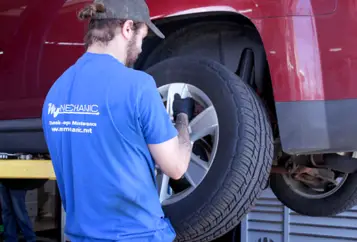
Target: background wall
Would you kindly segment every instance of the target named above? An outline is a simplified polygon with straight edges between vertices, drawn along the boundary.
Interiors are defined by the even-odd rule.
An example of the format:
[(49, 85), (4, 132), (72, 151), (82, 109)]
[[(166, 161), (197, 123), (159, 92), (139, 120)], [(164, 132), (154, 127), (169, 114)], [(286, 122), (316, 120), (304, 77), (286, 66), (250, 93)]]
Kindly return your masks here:
[(241, 242), (338, 242), (357, 241), (357, 206), (339, 215), (331, 217), (311, 217), (299, 215), (281, 204), (270, 189), (266, 189), (263, 193), (260, 199), (253, 210), (245, 218), (241, 224)]

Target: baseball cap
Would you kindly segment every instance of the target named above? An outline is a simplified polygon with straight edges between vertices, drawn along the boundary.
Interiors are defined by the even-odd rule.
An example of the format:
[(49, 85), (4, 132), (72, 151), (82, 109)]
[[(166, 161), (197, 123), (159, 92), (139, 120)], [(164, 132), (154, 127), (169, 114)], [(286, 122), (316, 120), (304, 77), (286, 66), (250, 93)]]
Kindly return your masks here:
[(161, 38), (165, 38), (164, 34), (153, 24), (151, 20), (148, 6), (144, 0), (94, 0), (94, 3), (100, 3), (104, 5), (105, 11), (103, 12), (97, 12), (91, 19), (124, 19), (131, 20), (137, 22), (142, 22), (146, 24), (157, 36)]

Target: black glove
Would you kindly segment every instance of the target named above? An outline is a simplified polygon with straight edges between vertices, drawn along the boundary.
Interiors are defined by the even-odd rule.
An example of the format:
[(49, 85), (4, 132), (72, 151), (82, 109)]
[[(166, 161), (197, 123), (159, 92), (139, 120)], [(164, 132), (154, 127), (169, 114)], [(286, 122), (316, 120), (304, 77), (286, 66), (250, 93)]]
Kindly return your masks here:
[(182, 99), (180, 95), (179, 94), (175, 94), (174, 98), (173, 107), (173, 114), (175, 121), (177, 116), (177, 115), (181, 113), (184, 113), (188, 115), (188, 120), (191, 120), (193, 115), (195, 105), (194, 104), (194, 100), (191, 98), (190, 97)]

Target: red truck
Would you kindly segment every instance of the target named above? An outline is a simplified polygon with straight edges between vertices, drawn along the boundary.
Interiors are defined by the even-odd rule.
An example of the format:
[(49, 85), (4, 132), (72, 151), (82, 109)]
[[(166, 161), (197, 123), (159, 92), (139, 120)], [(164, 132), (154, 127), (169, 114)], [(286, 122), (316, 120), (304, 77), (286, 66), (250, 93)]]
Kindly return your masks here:
[[(254, 205), (262, 190), (269, 186), (281, 202), (298, 213), (311, 216), (326, 216), (342, 213), (357, 203), (357, 117), (353, 111), (357, 106), (357, 30), (354, 26), (357, 22), (357, 0), (165, 0), (147, 0), (152, 18), (167, 37), (163, 40), (151, 35), (145, 41), (142, 54), (134, 67), (153, 75), (166, 106), (173, 92), (180, 90), (190, 95), (196, 100), (196, 114), (190, 125), (194, 149), (189, 169), (184, 178), (178, 181), (168, 180), (158, 174), (158, 187), (164, 210), (177, 231), (178, 241), (209, 241), (226, 233), (239, 223), (241, 219)], [(45, 95), (56, 79), (85, 52), (83, 37), (87, 24), (76, 20), (77, 11), (89, 0), (0, 0), (0, 153), (3, 159), (18, 155), (46, 156), (47, 149), (41, 128), (41, 111)]]

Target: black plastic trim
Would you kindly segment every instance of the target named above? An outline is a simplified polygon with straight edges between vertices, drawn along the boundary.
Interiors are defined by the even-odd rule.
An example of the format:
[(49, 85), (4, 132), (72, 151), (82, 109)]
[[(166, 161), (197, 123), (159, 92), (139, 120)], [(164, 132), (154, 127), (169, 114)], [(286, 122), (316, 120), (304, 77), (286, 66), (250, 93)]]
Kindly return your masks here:
[(287, 153), (292, 154), (326, 153), (347, 152), (357, 151), (357, 115), (355, 111), (357, 106), (357, 99), (349, 99), (347, 100), (319, 101), (283, 102), (277, 102), (276, 107), (280, 136), (283, 150)]
[(9, 132), (17, 132), (33, 130), (34, 131), (41, 131), (42, 129), (42, 123), (40, 118), (35, 118), (37, 119), (28, 119), (10, 120), (6, 120), (0, 121), (0, 133), (4, 132), (8, 133)]
[(0, 152), (7, 152), (11, 153), (15, 152), (28, 153), (47, 153), (47, 146), (44, 137), (42, 127), (42, 123), (40, 117), (35, 119), (8, 120), (0, 121)]

